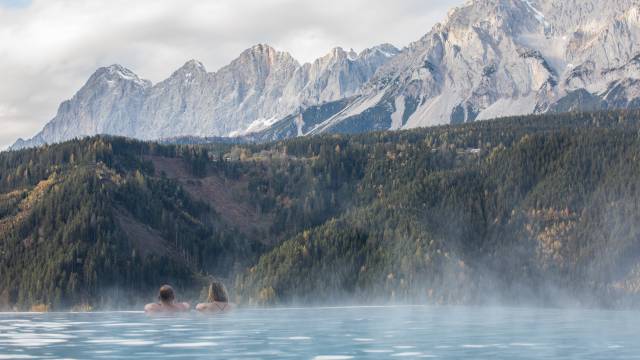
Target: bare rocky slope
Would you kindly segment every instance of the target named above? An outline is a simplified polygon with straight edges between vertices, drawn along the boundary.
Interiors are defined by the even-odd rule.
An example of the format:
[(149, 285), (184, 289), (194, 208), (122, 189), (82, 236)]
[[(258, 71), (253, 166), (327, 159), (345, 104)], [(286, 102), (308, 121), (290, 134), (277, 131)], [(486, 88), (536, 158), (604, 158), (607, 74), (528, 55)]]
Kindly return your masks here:
[(276, 120), (296, 111), (300, 108), (341, 99), (358, 94), (360, 89), (374, 74), (376, 70), (400, 51), (391, 45), (382, 45), (357, 53), (336, 48), (325, 56), (311, 63), (301, 65), (288, 53), (278, 51), (267, 45), (257, 45), (245, 51), (230, 64), (213, 73), (208, 72), (201, 62), (190, 60), (167, 79), (155, 85), (118, 64), (97, 70), (74, 96), (60, 105), (57, 115), (33, 139), (17, 141), (13, 149), (35, 146), (98, 134), (120, 135), (145, 140), (184, 136), (232, 136), (261, 130), (269, 126)]
[(451, 11), (445, 20), (380, 68), (370, 82), (365, 85), (360, 94), (341, 106), (339, 111), (323, 111), (328, 115), (320, 119), (314, 117), (310, 123), (302, 116), (292, 117), (263, 133), (258, 137), (269, 139), (285, 137), (287, 133), (279, 130), (294, 122), (308, 134), (332, 132), (353, 133), (374, 130), (402, 129), (453, 123), (461, 123), (507, 116), (553, 112), (590, 111), (619, 108), (633, 108), (639, 105), (640, 23), (640, 9), (638, 0), (473, 0)]
[(264, 45), (258, 45), (244, 52), (236, 61), (214, 73), (208, 73), (200, 63), (191, 60), (165, 81), (153, 86), (119, 65), (99, 70), (73, 99), (62, 104), (57, 116), (32, 140), (16, 142), (15, 148), (59, 141), (79, 136), (103, 133), (129, 136), (145, 140), (185, 136), (247, 136), (249, 140), (271, 140), (318, 133), (356, 133), (376, 130), (403, 129), (445, 124), (454, 124), (514, 115), (635, 108), (640, 102), (640, 0), (472, 0), (453, 10), (427, 34), (401, 51), (384, 44), (357, 54), (338, 49), (310, 64), (301, 65), (288, 54)]

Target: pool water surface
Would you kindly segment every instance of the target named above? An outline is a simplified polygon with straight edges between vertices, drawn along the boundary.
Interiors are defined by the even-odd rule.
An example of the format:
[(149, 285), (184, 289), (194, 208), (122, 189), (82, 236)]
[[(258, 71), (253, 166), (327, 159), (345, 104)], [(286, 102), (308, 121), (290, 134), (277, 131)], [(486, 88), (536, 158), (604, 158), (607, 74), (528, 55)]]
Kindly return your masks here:
[(301, 359), (329, 360), (350, 359), (410, 359), (415, 358), (468, 359), (640, 359), (640, 313), (584, 310), (441, 307), (335, 307), (331, 308), (270, 309), (247, 309), (224, 315), (206, 316), (194, 313), (176, 317), (150, 317), (141, 312), (66, 313), (0, 313), (0, 359), (157, 359), (161, 358), (192, 359)]

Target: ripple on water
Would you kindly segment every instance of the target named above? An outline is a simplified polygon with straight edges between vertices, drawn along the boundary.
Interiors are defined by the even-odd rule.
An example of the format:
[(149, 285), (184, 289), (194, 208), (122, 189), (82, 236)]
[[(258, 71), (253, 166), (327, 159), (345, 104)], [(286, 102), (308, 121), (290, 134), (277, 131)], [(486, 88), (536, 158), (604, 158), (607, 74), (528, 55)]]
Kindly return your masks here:
[(102, 324), (102, 326), (107, 327), (135, 327), (150, 326), (150, 324), (144, 323), (104, 323), (106, 324)]
[(39, 322), (23, 321), (19, 321), (21, 322), (16, 322), (12, 325), (16, 327), (25, 328), (23, 327), (30, 328), (36, 328), (55, 329), (59, 329), (69, 327), (66, 324), (58, 322)]
[(353, 341), (358, 342), (373, 342), (376, 340), (369, 338), (354, 338)]
[(31, 348), (36, 347), (41, 347), (63, 343), (68, 341), (61, 339), (49, 339), (27, 338), (23, 338), (21, 339), (9, 339), (4, 341), (0, 341), (0, 344), (9, 345), (7, 346), (27, 347)]
[(6, 333), (4, 334), (0, 334), (0, 344), (9, 346), (26, 347), (30, 348), (37, 347), (41, 347), (68, 342), (66, 341), (76, 337), (62, 334), (46, 334), (24, 333)]
[[(0, 323), (18, 323), (22, 322), (23, 323), (27, 322), (31, 322), (30, 320), (20, 319), (7, 319), (3, 320), (0, 320)], [(18, 314), (17, 312), (16, 315)]]
[(400, 352), (402, 353), (397, 353), (390, 355), (393, 357), (415, 357), (423, 355), (421, 352)]
[(163, 344), (159, 345), (159, 347), (164, 348), (199, 348), (206, 347), (217, 346), (220, 344), (213, 342), (192, 342), (190, 343), (181, 343)]
[(353, 356), (341, 355), (320, 355), (314, 357), (313, 360), (346, 360), (355, 358)]
[(220, 340), (232, 338), (236, 338), (237, 337), (229, 336), (198, 336), (200, 337), (195, 337), (195, 339), (200, 340)]
[(28, 338), (35, 337), (45, 339), (72, 339), (76, 338), (76, 336), (64, 334), (48, 333), (43, 333), (37, 334), (29, 332), (11, 332), (9, 333), (0, 333), (0, 338), (9, 338), (13, 339), (22, 338)]
[(160, 352), (137, 352), (136, 355), (143, 356), (150, 356), (161, 357), (165, 355), (164, 353)]
[(132, 346), (143, 346), (152, 345), (156, 343), (152, 341), (133, 339), (116, 339), (110, 338), (108, 339), (95, 339), (86, 341), (86, 343), (95, 344), (115, 345)]
[(494, 347), (498, 347), (501, 345), (497, 344), (466, 344), (461, 346), (463, 347), (461, 348), (476, 349), (482, 349)]

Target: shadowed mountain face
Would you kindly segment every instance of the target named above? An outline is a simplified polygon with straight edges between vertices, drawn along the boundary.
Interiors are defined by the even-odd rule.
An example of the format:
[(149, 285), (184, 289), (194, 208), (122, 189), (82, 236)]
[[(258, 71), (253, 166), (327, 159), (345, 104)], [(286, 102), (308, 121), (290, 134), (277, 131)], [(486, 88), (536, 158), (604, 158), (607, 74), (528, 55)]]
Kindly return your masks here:
[[(458, 304), (497, 303), (539, 305), (640, 306), (640, 164), (639, 111), (613, 111), (590, 114), (552, 114), (405, 131), (352, 135), (332, 134), (261, 144), (161, 145), (120, 138), (96, 137), (0, 154), (0, 309), (27, 309), (38, 303), (61, 309), (77, 306), (100, 308), (131, 308), (153, 297), (159, 284), (172, 282), (185, 296), (196, 299), (210, 275), (223, 279), (238, 302), (260, 304), (284, 303), (395, 302)], [(309, 118), (323, 114), (316, 109), (304, 113)]]
[(245, 51), (230, 64), (214, 73), (208, 73), (202, 64), (194, 60), (189, 61), (166, 80), (154, 85), (119, 65), (99, 69), (73, 98), (61, 105), (56, 116), (42, 131), (29, 141), (18, 140), (13, 149), (63, 141), (78, 137), (100, 134), (118, 135), (141, 139), (157, 139), (182, 136), (226, 136), (264, 129), (276, 119), (282, 118), (300, 108), (340, 99), (358, 94), (361, 86), (369, 80), (378, 68), (399, 52), (392, 45), (383, 45), (357, 53), (339, 48), (312, 63), (301, 65), (288, 53), (277, 51), (268, 45), (257, 45)]

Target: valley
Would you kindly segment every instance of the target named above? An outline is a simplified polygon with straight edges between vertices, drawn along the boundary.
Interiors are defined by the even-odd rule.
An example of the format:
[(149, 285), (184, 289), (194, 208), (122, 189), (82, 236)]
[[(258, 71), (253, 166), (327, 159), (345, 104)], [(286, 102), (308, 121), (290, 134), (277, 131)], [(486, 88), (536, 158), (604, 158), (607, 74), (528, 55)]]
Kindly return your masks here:
[(91, 308), (130, 308), (152, 297), (158, 284), (170, 282), (188, 296), (197, 298), (211, 275), (224, 280), (239, 303), (256, 305), (341, 303), (520, 304), (551, 306), (574, 305), (606, 307), (637, 307), (640, 244), (638, 176), (640, 172), (640, 115), (636, 110), (517, 117), (452, 126), (354, 135), (331, 134), (260, 144), (234, 144), (170, 145), (113, 137), (92, 137), (34, 149), (0, 153), (0, 236), (1, 306), (5, 309), (27, 309), (40, 303), (59, 310), (88, 304)]

